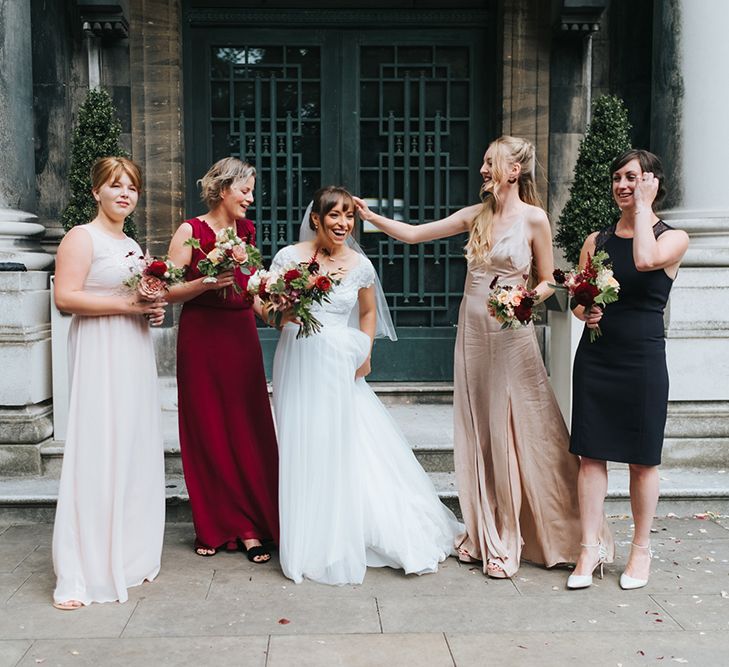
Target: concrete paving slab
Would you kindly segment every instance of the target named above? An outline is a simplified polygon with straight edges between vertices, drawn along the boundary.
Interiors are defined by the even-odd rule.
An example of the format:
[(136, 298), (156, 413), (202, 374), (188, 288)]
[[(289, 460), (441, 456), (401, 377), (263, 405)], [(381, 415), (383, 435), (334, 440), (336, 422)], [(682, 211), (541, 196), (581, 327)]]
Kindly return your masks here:
[(652, 633), (626, 631), (618, 633), (609, 632), (553, 633), (520, 633), (512, 632), (481, 634), (460, 634), (448, 633), (446, 637), (457, 667), (483, 667), (487, 665), (501, 665), (512, 667), (563, 667), (567, 665), (588, 665), (592, 667), (610, 667), (654, 664), (665, 665), (687, 664), (705, 667), (722, 667), (727, 664), (726, 657), (729, 653), (729, 636), (720, 632)]
[(396, 593), (414, 597), (425, 595), (444, 595), (469, 597), (498, 596), (513, 596), (519, 593), (510, 581), (496, 581), (484, 576), (479, 567), (461, 565), (453, 558), (448, 558), (436, 573), (425, 575), (406, 575), (401, 571), (388, 568), (368, 568), (363, 584), (355, 586), (328, 586), (309, 581), (297, 584), (286, 578), (277, 567), (261, 572), (264, 568), (252, 567), (253, 571), (216, 571), (207, 600), (243, 599), (255, 595), (276, 598), (305, 599), (311, 597), (329, 598), (337, 600), (349, 597), (357, 598), (374, 597), (384, 593)]
[(52, 570), (52, 548), (50, 543), (46, 544), (41, 544), (35, 547), (16, 567), (14, 571), (19, 572), (31, 572)]
[(306, 599), (272, 599), (268, 597), (254, 597), (246, 600), (208, 601), (188, 606), (173, 600), (167, 602), (146, 600), (140, 601), (133, 616), (124, 630), (123, 637), (221, 636), (329, 633), (360, 633), (381, 632), (376, 601), (372, 598), (355, 599), (342, 597), (334, 606), (329, 599), (317, 597)]
[(467, 599), (442, 596), (411, 598), (378, 596), (378, 604), (383, 630), (387, 633), (410, 632), (482, 632), (486, 629), (493, 632), (518, 630), (523, 632), (574, 631), (618, 631), (625, 630), (662, 631), (681, 629), (648, 594), (643, 594), (640, 601), (636, 598), (632, 606), (620, 606), (614, 598), (578, 595), (573, 594), (552, 598), (546, 596), (534, 597)]
[(275, 636), (271, 638), (267, 667), (373, 667), (391, 667), (395, 665), (426, 667), (453, 667), (453, 662), (445, 638), (441, 632), (431, 634), (394, 634), (390, 635), (374, 634), (336, 635), (327, 634), (302, 637), (294, 636)]
[(7, 544), (0, 542), (0, 572), (7, 573), (14, 571), (24, 560), (30, 556), (37, 547), (37, 545), (25, 544), (21, 545), (15, 544)]
[(7, 639), (38, 639), (100, 637), (119, 637), (135, 608), (135, 603), (121, 604), (115, 603), (97, 604), (72, 611), (60, 611), (52, 607), (49, 593), (48, 602), (41, 604), (0, 605), (0, 637)]
[[(706, 631), (717, 630), (726, 632), (729, 628), (729, 580), (722, 583), (726, 588), (713, 594), (672, 595), (664, 596), (656, 595), (652, 596), (670, 616), (674, 619), (686, 630), (693, 630)], [(729, 664), (729, 653), (726, 660), (725, 664)]]
[(510, 580), (493, 580), (484, 575), (480, 565), (468, 565), (460, 563), (452, 557), (441, 563), (437, 573), (419, 576), (415, 575), (405, 575), (402, 571), (392, 570), (388, 568), (369, 568), (362, 587), (362, 591), (377, 597), (381, 595), (400, 594), (411, 597), (432, 596), (493, 597), (515, 596), (519, 593)]
[(146, 667), (150, 665), (176, 667), (196, 667), (226, 664), (237, 667), (262, 667), (266, 664), (267, 636), (255, 637), (201, 637), (99, 639), (43, 640), (35, 642), (17, 667), (37, 667), (43, 665), (81, 667)]
[(53, 529), (53, 524), (37, 523), (25, 525), (12, 525), (0, 534), (0, 544), (12, 544), (27, 543), (36, 546), (42, 544), (50, 544), (52, 539)]
[(31, 645), (31, 641), (6, 641), (0, 640), (0, 665), (3, 667), (11, 667), (16, 665), (26, 653)]
[(11, 596), (15, 594), (18, 590), (30, 576), (29, 574), (19, 572), (17, 573), (0, 573), (0, 603), (6, 602)]
[[(656, 552), (650, 584), (640, 591), (620, 591), (618, 584), (632, 533), (630, 518), (611, 520), (618, 545), (618, 557), (604, 578), (585, 591), (566, 591), (567, 567), (548, 570), (525, 563), (512, 581), (491, 580), (450, 558), (435, 575), (407, 576), (387, 568), (370, 569), (362, 586), (332, 587), (307, 582), (297, 586), (282, 576), (276, 559), (267, 566), (251, 565), (240, 552), (204, 559), (193, 554), (191, 524), (167, 525), (161, 575), (156, 582), (131, 589), (129, 604), (96, 604), (75, 612), (59, 612), (49, 605), (55, 582), (50, 558), (51, 526), (0, 526), (0, 552), (14, 560), (12, 571), (0, 572), (0, 638), (0, 665), (17, 663), (31, 640), (35, 642), (21, 664), (99, 664), (107, 665), (232, 663), (249, 664), (242, 659), (260, 649), (250, 664), (262, 665), (266, 643), (271, 642), (270, 664), (287, 664), (288, 655), (303, 659), (310, 654), (298, 648), (313, 640), (313, 664), (354, 664), (363, 656), (373, 661), (383, 654), (383, 664), (426, 664), (432, 656), (440, 660), (444, 632), (458, 665), (641, 664), (662, 659), (671, 664), (674, 658), (708, 666), (728, 664), (729, 600), (720, 593), (729, 589), (729, 532), (720, 519), (658, 519), (652, 539)], [(537, 663), (528, 652), (541, 641)], [(468, 633), (473, 642), (457, 639)], [(50, 658), (33, 651), (40, 647)]]

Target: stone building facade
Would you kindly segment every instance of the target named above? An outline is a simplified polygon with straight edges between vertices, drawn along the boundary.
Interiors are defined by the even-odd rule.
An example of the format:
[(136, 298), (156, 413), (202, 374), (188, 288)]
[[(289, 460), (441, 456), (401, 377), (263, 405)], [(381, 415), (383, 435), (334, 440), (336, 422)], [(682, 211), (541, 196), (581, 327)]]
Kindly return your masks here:
[[(713, 306), (729, 293), (729, 197), (720, 182), (720, 146), (729, 145), (721, 113), (729, 101), (729, 83), (707, 76), (712, 62), (727, 62), (727, 42), (719, 32), (729, 10), (721, 0), (460, 0), (456, 2), (393, 0), (307, 2), (224, 0), (63, 0), (0, 0), (0, 150), (0, 261), (22, 261), (30, 271), (0, 274), (0, 358), (8, 370), (0, 400), (0, 471), (39, 472), (38, 447), (52, 438), (49, 279), (53, 248), (62, 234), (58, 220), (69, 195), (67, 181), (74, 116), (93, 79), (112, 94), (123, 128), (122, 142), (142, 166), (146, 184), (136, 216), (141, 245), (160, 254), (181, 219), (200, 212), (194, 183), (212, 161), (226, 154), (245, 156), (259, 167), (256, 210), (259, 238), (268, 256), (290, 237), (315, 183), (337, 181), (369, 196), (393, 215), (434, 217), (475, 199), (481, 155), (489, 140), (503, 133), (527, 137), (537, 145), (539, 186), (553, 222), (566, 201), (573, 168), (592, 99), (607, 92), (622, 96), (629, 110), (634, 144), (664, 155), (675, 188), (665, 218), (690, 232), (693, 240), (672, 299), (667, 330), (672, 379), (669, 459), (718, 463), (729, 460), (729, 316)], [(399, 266), (389, 280), (396, 320), (403, 333), (398, 355), (381, 346), (382, 360), (405, 359), (386, 380), (448, 379), (455, 313), (463, 274), (458, 245), (435, 245), (411, 255), (369, 234), (370, 248), (384, 274)], [(157, 333), (160, 374), (174, 374), (174, 322)], [(261, 331), (264, 348), (272, 349), (270, 333)]]

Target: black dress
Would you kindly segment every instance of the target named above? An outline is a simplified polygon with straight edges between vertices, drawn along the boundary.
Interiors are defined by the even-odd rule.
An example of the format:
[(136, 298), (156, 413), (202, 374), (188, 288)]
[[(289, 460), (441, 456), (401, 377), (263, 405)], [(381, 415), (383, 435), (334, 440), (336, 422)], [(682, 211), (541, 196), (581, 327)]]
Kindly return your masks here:
[[(620, 283), (619, 300), (606, 306), (600, 324), (603, 335), (591, 343), (586, 326), (577, 350), (573, 372), (573, 403), (570, 451), (575, 454), (601, 460), (648, 465), (660, 465), (667, 410), (669, 384), (666, 363), (663, 314), (673, 282), (663, 269), (641, 272), (636, 269), (633, 258), (633, 239), (616, 236), (614, 225), (599, 232), (596, 241), (596, 249), (608, 252), (616, 280)], [(656, 238), (671, 227), (659, 220), (653, 227)]]

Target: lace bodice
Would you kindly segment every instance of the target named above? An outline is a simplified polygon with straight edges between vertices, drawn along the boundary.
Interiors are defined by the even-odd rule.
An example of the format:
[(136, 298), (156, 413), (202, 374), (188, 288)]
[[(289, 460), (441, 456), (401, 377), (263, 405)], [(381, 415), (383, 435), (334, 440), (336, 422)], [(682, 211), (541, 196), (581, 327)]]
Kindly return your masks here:
[[(359, 289), (370, 287), (375, 282), (375, 271), (371, 261), (366, 257), (360, 254), (358, 263), (345, 273), (339, 285), (334, 286), (330, 294), (329, 302), (313, 305), (312, 312), (324, 326), (347, 326), (358, 303)], [(287, 246), (279, 251), (274, 258), (271, 265), (271, 270), (278, 272), (287, 267), (292, 267), (300, 262), (305, 261), (300, 255), (295, 246)]]
[(139, 258), (143, 253), (137, 242), (128, 237), (119, 239), (109, 235), (91, 225), (87, 224), (80, 227), (88, 232), (92, 240), (93, 248), (93, 260), (84, 284), (84, 291), (106, 296), (119, 293), (123, 289), (122, 285), (123, 281), (131, 277), (139, 268)]

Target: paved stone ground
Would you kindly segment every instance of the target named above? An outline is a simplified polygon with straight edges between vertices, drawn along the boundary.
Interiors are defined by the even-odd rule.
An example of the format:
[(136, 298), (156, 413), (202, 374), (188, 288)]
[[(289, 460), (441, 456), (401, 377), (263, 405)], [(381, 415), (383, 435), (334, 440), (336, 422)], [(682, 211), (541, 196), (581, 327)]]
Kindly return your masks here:
[(565, 589), (566, 567), (549, 571), (525, 564), (513, 580), (489, 580), (476, 569), (449, 559), (435, 575), (407, 577), (389, 569), (370, 569), (362, 586), (330, 587), (307, 583), (297, 586), (283, 577), (275, 562), (268, 566), (251, 565), (242, 554), (221, 554), (205, 560), (192, 554), (192, 530), (190, 524), (167, 524), (162, 572), (155, 582), (132, 589), (128, 604), (93, 605), (75, 612), (60, 612), (49, 605), (54, 582), (50, 556), (51, 525), (45, 524), (0, 526), (0, 666), (129, 665), (353, 666), (390, 665), (410, 666), (615, 665), (684, 664), (708, 666), (729, 664), (729, 520), (710, 516), (700, 519), (658, 518), (653, 540), (656, 551), (651, 582), (646, 589), (623, 593), (617, 584), (629, 542), (629, 520), (612, 519), (620, 557), (591, 589), (573, 592)]

